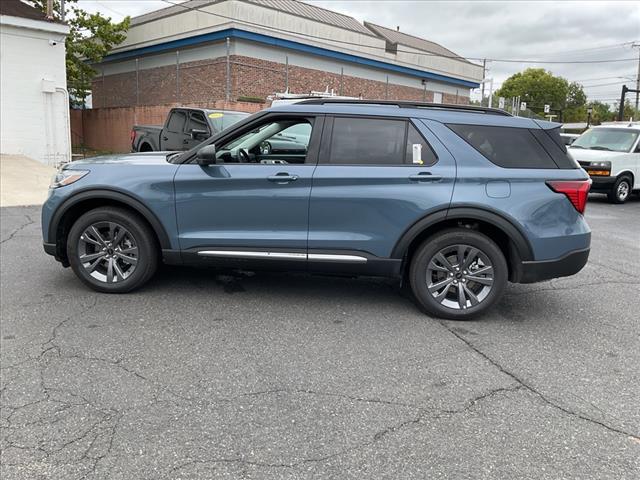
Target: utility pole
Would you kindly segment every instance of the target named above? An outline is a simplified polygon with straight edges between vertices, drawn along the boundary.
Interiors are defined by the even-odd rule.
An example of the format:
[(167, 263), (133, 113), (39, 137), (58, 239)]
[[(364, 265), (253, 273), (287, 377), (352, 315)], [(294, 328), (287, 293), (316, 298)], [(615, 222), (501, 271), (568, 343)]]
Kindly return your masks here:
[(65, 0), (60, 0), (60, 10), (61, 20), (64, 24), (65, 20), (66, 13), (65, 8)]
[(481, 85), (481, 106), (484, 99), (484, 81), (486, 77), (486, 59), (487, 58), (483, 59), (483, 81)]
[(640, 43), (633, 43), (631, 48), (638, 48), (638, 69), (636, 79), (636, 90), (635, 107), (636, 111), (638, 110), (639, 106), (639, 102), (640, 80)]

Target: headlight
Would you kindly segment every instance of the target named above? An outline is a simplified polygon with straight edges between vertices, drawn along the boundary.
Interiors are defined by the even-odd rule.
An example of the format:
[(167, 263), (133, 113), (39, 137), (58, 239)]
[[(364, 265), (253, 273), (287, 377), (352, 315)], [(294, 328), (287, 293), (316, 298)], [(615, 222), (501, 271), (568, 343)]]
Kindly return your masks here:
[(66, 169), (64, 170), (60, 170), (52, 179), (50, 186), (50, 188), (57, 188), (69, 185), (75, 183), (90, 172), (86, 170), (80, 170)]
[(609, 161), (595, 161), (590, 163), (590, 167), (592, 167), (609, 170), (611, 169), (611, 162)]

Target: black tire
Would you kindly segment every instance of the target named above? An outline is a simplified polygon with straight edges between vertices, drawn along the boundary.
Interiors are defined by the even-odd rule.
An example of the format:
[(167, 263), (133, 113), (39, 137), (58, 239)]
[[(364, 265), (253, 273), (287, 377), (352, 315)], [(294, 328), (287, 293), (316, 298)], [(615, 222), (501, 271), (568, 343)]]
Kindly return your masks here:
[[(106, 293), (126, 293), (138, 288), (145, 284), (153, 275), (158, 267), (159, 259), (159, 253), (154, 232), (140, 216), (126, 209), (114, 207), (102, 207), (90, 211), (82, 215), (73, 225), (67, 238), (67, 254), (71, 267), (80, 280), (94, 290)], [(121, 242), (128, 242), (129, 250), (135, 249), (136, 254), (130, 254), (125, 258), (135, 257), (135, 265), (123, 264), (125, 268), (135, 267), (130, 271), (120, 270), (130, 274), (125, 278), (113, 273), (115, 268), (106, 273), (109, 263), (109, 259), (101, 259), (102, 263), (95, 269), (95, 275), (102, 275), (98, 272), (104, 268), (105, 281), (94, 278), (80, 258), (83, 246), (97, 244), (97, 242), (90, 243), (83, 239), (86, 232), (92, 225), (104, 225), (115, 224), (126, 232), (127, 236)], [(115, 261), (116, 255), (120, 255), (116, 244), (111, 251), (114, 261), (123, 262), (119, 259)], [(101, 248), (93, 245), (95, 251), (89, 255), (99, 255)], [(108, 275), (116, 278), (112, 283), (108, 282)]]
[(632, 181), (630, 177), (626, 175), (622, 175), (617, 179), (612, 188), (607, 194), (608, 199), (610, 203), (619, 204), (625, 203), (628, 199), (632, 191)]
[[(483, 234), (469, 229), (457, 228), (442, 231), (435, 234), (422, 243), (415, 252), (411, 261), (409, 278), (414, 297), (423, 311), (431, 316), (454, 320), (470, 320), (486, 312), (502, 295), (508, 281), (508, 265), (500, 248), (489, 238)], [(449, 249), (457, 249), (457, 246), (464, 246), (463, 257), (470, 259), (475, 248), (479, 252), (477, 256), (478, 260), (459, 272), (455, 270), (461, 263), (447, 262), (449, 268), (440, 268), (443, 264), (440, 260), (434, 259), (438, 254)], [(428, 282), (432, 282), (434, 288), (441, 281), (457, 282), (454, 286), (451, 282), (433, 294), (429, 291)], [(492, 267), (490, 273), (473, 276), (473, 272), (488, 266)], [(492, 284), (485, 286), (474, 281), (470, 278), (486, 281), (492, 280)], [(450, 298), (459, 296), (459, 288), (463, 289), (463, 300)], [(429, 270), (432, 260), (439, 271)], [(443, 293), (439, 301), (433, 296)], [(441, 302), (449, 304), (457, 302), (458, 306), (445, 305)], [(463, 270), (470, 275), (462, 275)], [(433, 275), (440, 277), (434, 280)]]

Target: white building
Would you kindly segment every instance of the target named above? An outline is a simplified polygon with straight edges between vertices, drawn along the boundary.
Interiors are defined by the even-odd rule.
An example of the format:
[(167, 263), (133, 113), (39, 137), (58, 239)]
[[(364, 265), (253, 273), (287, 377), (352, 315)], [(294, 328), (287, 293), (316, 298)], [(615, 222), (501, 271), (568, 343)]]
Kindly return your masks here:
[(42, 12), (18, 0), (0, 0), (0, 153), (24, 155), (48, 165), (71, 160), (71, 149), (68, 94), (66, 89), (65, 38), (70, 28), (63, 24), (48, 21)]

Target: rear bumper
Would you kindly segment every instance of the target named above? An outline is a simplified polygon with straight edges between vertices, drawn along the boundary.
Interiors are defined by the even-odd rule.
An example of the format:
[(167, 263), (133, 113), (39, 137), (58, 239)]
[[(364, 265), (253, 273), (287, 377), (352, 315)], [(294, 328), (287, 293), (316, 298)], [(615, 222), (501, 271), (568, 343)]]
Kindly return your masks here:
[(590, 248), (570, 252), (563, 256), (555, 259), (540, 261), (520, 261), (515, 267), (515, 277), (511, 280), (515, 283), (533, 283), (560, 277), (570, 276), (576, 274), (584, 267), (588, 260)]

